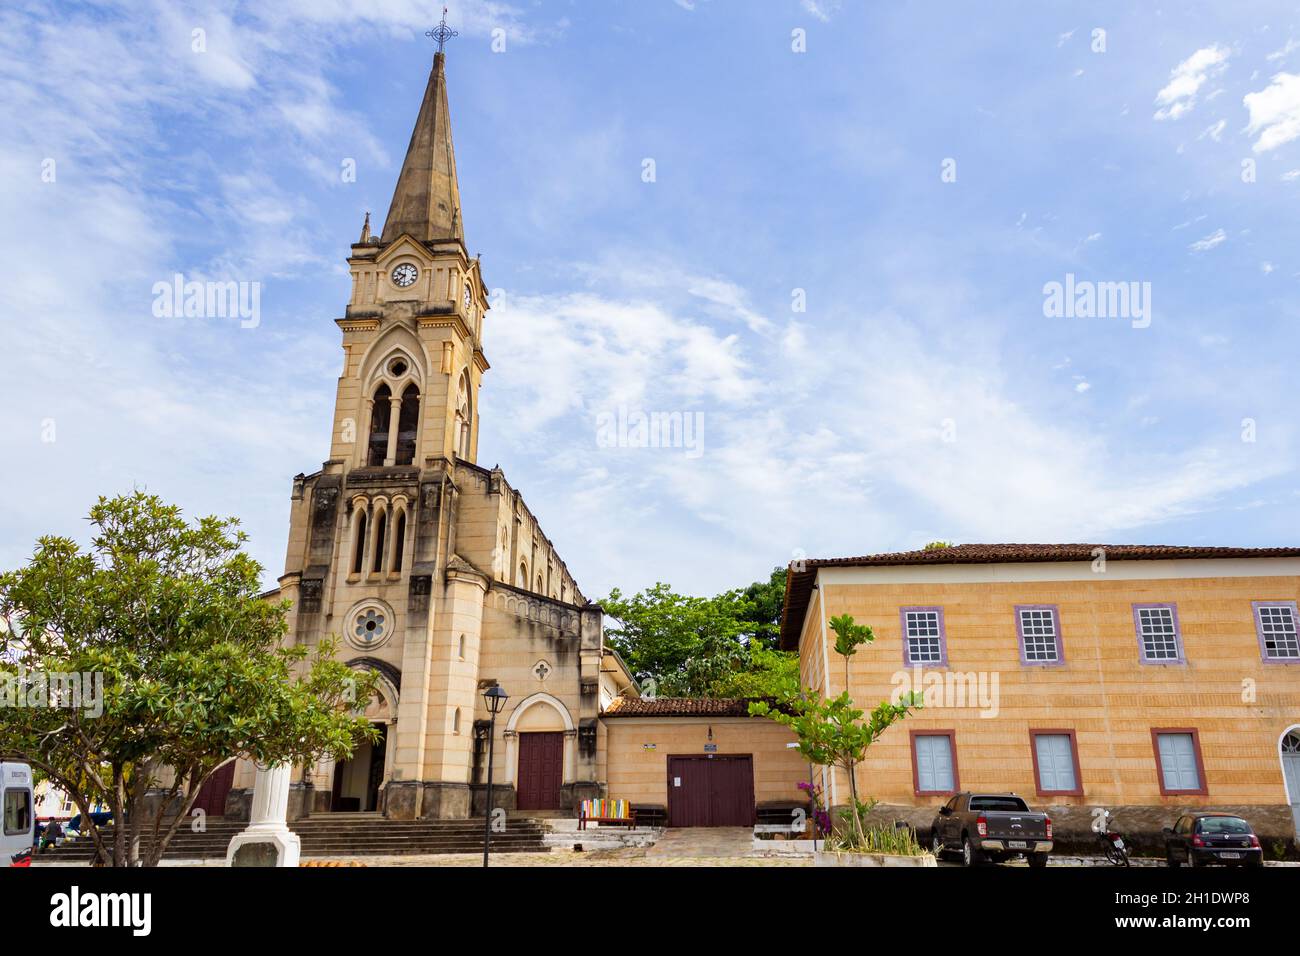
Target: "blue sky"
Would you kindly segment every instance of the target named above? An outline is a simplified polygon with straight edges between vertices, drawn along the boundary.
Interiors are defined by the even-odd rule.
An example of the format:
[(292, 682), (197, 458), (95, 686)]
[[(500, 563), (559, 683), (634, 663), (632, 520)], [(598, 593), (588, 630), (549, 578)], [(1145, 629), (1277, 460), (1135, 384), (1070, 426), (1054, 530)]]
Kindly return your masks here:
[[(1300, 339), (1300, 22), (1293, 4), (1004, 4), (976, 13), (963, 3), (685, 0), (515, 3), (451, 2), (448, 77), (468, 245), (482, 257), (496, 307), (488, 314), (479, 463), (504, 467), (590, 596), (665, 580), (696, 594), (744, 584), (798, 555), (829, 556), (913, 548), (931, 539), (1295, 545), (1298, 522), (1296, 355)], [(0, 567), (21, 562), (39, 533), (84, 534), (84, 515), (96, 496), (145, 486), (195, 513), (239, 514), (271, 582), (283, 565), (291, 475), (315, 470), (326, 456), (348, 283), (345, 258), (368, 209), (381, 224), (428, 72), (438, 3), (298, 0), (276, 3), (11, 1), (0, 11), (1, 435), (11, 463), (0, 478)], [(262, 283), (260, 323), (154, 317), (152, 285), (175, 275)], [(1151, 322), (1044, 316), (1044, 285), (1070, 275), (1086, 281), (1151, 283)], [(597, 418), (622, 409), (702, 415), (703, 448), (610, 448), (597, 441)]]

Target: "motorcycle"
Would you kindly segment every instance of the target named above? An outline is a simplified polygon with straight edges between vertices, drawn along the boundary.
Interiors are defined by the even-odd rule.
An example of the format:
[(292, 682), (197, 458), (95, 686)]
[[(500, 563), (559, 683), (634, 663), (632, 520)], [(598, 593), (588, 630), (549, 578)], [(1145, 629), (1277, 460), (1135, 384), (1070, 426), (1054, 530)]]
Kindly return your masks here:
[(1129, 851), (1122, 836), (1110, 830), (1109, 823), (1111, 815), (1109, 809), (1102, 812), (1100, 823), (1101, 827), (1098, 832), (1098, 839), (1102, 846), (1105, 857), (1113, 864), (1119, 866), (1130, 866)]

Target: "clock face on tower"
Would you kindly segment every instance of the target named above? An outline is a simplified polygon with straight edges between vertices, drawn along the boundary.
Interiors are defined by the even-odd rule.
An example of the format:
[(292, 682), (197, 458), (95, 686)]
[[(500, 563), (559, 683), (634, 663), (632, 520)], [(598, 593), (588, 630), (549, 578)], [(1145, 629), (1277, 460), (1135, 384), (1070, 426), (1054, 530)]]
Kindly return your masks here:
[(414, 284), (418, 276), (418, 271), (416, 267), (409, 263), (402, 263), (395, 267), (390, 275), (395, 285), (401, 288), (406, 288)]

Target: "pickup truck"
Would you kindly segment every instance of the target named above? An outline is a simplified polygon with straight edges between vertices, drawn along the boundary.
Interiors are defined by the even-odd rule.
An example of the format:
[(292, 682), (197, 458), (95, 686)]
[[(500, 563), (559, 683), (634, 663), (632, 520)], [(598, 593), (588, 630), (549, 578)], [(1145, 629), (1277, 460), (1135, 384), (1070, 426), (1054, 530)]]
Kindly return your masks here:
[(1013, 793), (987, 793), (966, 791), (956, 794), (940, 808), (932, 826), (931, 848), (937, 859), (948, 851), (958, 851), (965, 866), (972, 866), (986, 861), (997, 862), (1023, 855), (1031, 867), (1045, 867), (1052, 845), (1052, 823), (1047, 814), (1031, 812), (1024, 800)]

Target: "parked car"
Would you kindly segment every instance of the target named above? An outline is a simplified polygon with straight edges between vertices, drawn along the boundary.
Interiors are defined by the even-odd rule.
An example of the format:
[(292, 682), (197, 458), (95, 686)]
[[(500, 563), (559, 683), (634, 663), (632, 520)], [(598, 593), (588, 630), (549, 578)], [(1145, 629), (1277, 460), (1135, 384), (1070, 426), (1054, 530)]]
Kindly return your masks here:
[(1260, 842), (1249, 823), (1241, 817), (1225, 813), (1198, 812), (1182, 815), (1172, 828), (1164, 827), (1166, 862), (1169, 867), (1177, 867), (1185, 863), (1192, 867), (1214, 864), (1250, 866), (1262, 866), (1263, 854)]
[(1031, 811), (1023, 799), (1012, 793), (984, 793), (960, 792), (940, 808), (932, 826), (931, 848), (937, 858), (947, 851), (959, 851), (964, 865), (972, 866), (985, 861), (999, 862), (1022, 855), (1031, 867), (1045, 867), (1052, 845), (1052, 822), (1046, 814)]

